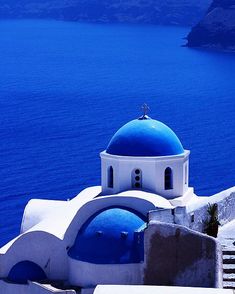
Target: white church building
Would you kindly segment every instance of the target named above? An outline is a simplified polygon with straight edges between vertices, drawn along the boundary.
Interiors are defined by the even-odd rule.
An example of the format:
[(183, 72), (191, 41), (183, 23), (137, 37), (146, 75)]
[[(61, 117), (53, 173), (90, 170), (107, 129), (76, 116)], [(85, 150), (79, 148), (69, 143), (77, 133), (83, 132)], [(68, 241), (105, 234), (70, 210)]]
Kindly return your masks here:
[[(177, 135), (166, 125), (149, 117), (145, 114), (139, 118), (131, 121), (123, 126), (114, 134), (105, 151), (101, 152), (101, 186), (90, 187), (80, 192), (73, 200), (61, 201), (32, 199), (26, 206), (22, 219), (20, 235), (0, 249), (0, 294), (81, 293), (92, 293), (97, 285), (148, 285), (223, 288), (223, 268), (221, 242), (204, 234), (204, 228), (207, 212), (208, 203), (217, 203), (219, 220), (222, 226), (235, 220), (235, 189), (233, 188), (210, 197), (198, 197), (189, 185), (189, 161), (190, 151), (184, 149)], [(233, 245), (228, 239), (228, 246), (231, 250)]]

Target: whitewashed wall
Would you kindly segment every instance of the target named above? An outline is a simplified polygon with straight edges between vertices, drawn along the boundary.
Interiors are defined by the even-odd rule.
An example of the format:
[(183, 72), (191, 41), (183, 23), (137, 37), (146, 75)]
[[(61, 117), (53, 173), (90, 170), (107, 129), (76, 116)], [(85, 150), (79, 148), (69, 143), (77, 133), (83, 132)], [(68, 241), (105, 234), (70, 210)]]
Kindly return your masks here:
[(131, 285), (135, 284), (135, 285), (143, 283), (143, 273), (142, 275), (143, 267), (143, 263), (129, 264), (93, 264), (76, 260), (69, 258), (69, 282), (74, 285), (78, 285), (84, 287), (88, 287), (95, 286), (99, 284), (127, 284)]
[(217, 203), (218, 207), (218, 218), (222, 226), (223, 225), (235, 219), (235, 187), (226, 190), (221, 192), (215, 195), (208, 197), (198, 197), (186, 206), (178, 207), (171, 209), (160, 209), (149, 212), (149, 220), (153, 220), (160, 221), (168, 223), (172, 223), (179, 224), (200, 232), (204, 232), (205, 225), (205, 221), (209, 216), (207, 211), (208, 207), (208, 203)]
[(19, 262), (26, 260), (31, 261), (35, 263), (41, 267), (44, 271), (49, 279), (62, 280), (67, 279), (68, 269), (68, 264), (67, 251), (62, 240), (60, 240), (53, 235), (40, 231), (32, 231), (18, 237), (5, 253), (0, 255), (0, 277), (3, 278), (7, 277), (12, 267)]
[(151, 285), (180, 286), (195, 287), (222, 288), (222, 253), (220, 243), (214, 238), (213, 238), (179, 225), (162, 223), (154, 221), (151, 221), (145, 231), (144, 236), (145, 264), (143, 273), (144, 275), (144, 284)]

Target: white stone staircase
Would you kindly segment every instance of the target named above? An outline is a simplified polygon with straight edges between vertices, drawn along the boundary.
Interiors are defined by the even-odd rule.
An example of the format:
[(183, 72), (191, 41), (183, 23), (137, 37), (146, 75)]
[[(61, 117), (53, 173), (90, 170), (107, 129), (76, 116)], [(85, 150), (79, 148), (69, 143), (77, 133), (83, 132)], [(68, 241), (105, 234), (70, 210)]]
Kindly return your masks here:
[(227, 247), (223, 247), (223, 288), (228, 289), (235, 289), (235, 247), (231, 248)]
[(220, 243), (222, 247), (223, 257), (223, 288), (228, 289), (235, 289), (235, 219), (220, 228), (219, 229), (218, 240)]

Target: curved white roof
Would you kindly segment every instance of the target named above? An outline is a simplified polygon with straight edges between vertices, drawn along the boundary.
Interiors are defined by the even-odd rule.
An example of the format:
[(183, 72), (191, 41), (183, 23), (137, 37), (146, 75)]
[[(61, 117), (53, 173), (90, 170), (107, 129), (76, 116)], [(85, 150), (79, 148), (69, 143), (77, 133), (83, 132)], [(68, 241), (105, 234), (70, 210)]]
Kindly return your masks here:
[(169, 201), (163, 197), (159, 195), (149, 192), (142, 191), (136, 190), (128, 190), (115, 195), (132, 197), (141, 198), (147, 200), (152, 203), (153, 203), (156, 208), (173, 208), (173, 207)]

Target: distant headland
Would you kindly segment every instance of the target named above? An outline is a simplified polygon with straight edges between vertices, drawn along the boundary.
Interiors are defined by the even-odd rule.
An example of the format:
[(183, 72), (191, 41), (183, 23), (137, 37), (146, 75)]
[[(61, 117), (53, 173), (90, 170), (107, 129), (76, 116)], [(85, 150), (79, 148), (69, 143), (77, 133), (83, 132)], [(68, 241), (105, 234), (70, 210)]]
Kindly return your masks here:
[(187, 37), (188, 42), (187, 46), (192, 47), (202, 47), (207, 48), (218, 49), (228, 51), (235, 51), (235, 0), (214, 0), (205, 16), (191, 31)]
[(150, 0), (144, 1), (138, 0), (134, 1), (102, 0), (77, 0), (79, 1), (71, 0), (61, 0), (63, 1), (49, 0), (44, 1), (34, 0), (29, 1), (25, 0), (0, 0), (0, 19), (18, 18), (48, 18), (60, 20), (96, 22), (103, 23), (140, 23), (176, 25), (186, 25), (191, 26), (196, 24), (203, 16), (210, 4), (211, 0), (168, 0), (170, 1)]

